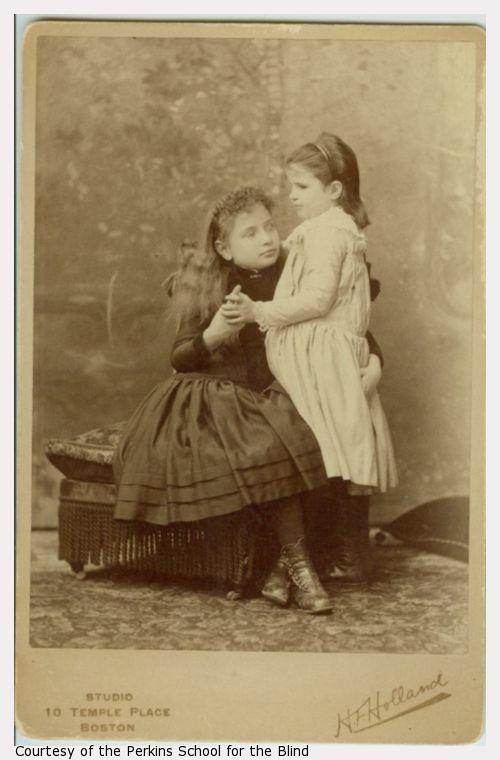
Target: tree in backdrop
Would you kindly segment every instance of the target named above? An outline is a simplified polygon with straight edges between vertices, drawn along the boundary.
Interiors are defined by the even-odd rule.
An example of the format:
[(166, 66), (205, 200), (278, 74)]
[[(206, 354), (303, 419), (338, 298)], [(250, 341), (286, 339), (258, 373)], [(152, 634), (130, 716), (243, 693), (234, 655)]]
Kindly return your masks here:
[(168, 301), (160, 285), (176, 265), (176, 253), (183, 238), (197, 238), (212, 202), (237, 184), (258, 183), (278, 195), (282, 175), (279, 148), (280, 81), (279, 42), (262, 40), (80, 38), (42, 37), (38, 48), (35, 241), (36, 255), (35, 393), (37, 409), (34, 434), (35, 469), (42, 492), (47, 490), (42, 442), (49, 436), (80, 432), (90, 425), (100, 425), (126, 416), (150, 386), (168, 372), (168, 345), (172, 335)]

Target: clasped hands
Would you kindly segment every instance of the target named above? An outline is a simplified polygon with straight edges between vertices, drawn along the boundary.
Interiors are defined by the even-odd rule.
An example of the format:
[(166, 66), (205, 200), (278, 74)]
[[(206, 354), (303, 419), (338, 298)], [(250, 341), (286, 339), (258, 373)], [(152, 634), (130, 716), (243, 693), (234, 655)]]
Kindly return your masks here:
[[(219, 309), (214, 316), (211, 323), (204, 333), (205, 342), (211, 351), (214, 348), (227, 338), (239, 332), (246, 323), (255, 322), (255, 302), (245, 294), (241, 292), (241, 286), (237, 285), (225, 298), (225, 302)], [(368, 364), (360, 370), (363, 390), (368, 400), (372, 397), (382, 376), (382, 369), (379, 357), (374, 354), (370, 354)]]
[[(241, 286), (237, 285), (233, 290), (226, 298), (226, 302), (217, 310), (209, 325), (203, 332), (203, 337), (205, 344), (209, 351), (213, 351), (226, 340), (239, 332), (246, 323), (253, 320), (245, 319), (243, 314), (240, 311), (240, 306), (246, 305), (247, 301), (253, 305), (253, 301), (241, 292)], [(247, 311), (244, 315), (248, 317)]]
[(225, 302), (221, 308), (221, 312), (229, 324), (242, 326), (247, 323), (255, 322), (255, 302), (241, 291), (241, 286), (237, 285), (230, 294), (225, 297)]

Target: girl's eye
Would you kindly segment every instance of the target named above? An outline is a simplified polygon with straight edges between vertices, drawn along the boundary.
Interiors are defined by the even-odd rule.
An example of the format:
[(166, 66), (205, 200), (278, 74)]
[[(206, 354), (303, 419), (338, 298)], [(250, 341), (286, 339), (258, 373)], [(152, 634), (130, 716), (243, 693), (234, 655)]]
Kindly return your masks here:
[(272, 222), (268, 222), (265, 226), (266, 231), (274, 231), (275, 228), (275, 224)]

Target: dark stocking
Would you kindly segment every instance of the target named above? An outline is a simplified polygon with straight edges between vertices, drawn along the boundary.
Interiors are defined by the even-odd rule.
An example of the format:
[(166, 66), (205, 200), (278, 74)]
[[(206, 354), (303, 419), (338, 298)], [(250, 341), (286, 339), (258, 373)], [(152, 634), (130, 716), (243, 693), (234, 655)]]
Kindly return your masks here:
[(279, 500), (274, 502), (273, 507), (269, 510), (270, 522), (280, 546), (294, 543), (299, 539), (304, 536), (304, 525), (301, 501), (298, 496), (293, 496), (286, 499)]

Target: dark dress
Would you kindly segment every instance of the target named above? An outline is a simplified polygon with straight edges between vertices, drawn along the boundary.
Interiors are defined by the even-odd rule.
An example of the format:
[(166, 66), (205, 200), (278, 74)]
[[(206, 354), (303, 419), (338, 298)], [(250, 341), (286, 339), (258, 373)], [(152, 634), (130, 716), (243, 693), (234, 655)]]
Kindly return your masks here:
[[(113, 464), (118, 490), (115, 518), (144, 521), (162, 525), (182, 521), (193, 521), (237, 511), (250, 504), (262, 504), (325, 485), (326, 477), (320, 452), (312, 432), (298, 414), (287, 395), (275, 384), (267, 364), (263, 336), (254, 324), (245, 326), (234, 341), (210, 353), (204, 345), (202, 337), (206, 324), (185, 323), (181, 326), (174, 345), (171, 360), (176, 373), (153, 389), (132, 416), (119, 443)], [(232, 267), (228, 283), (228, 293), (237, 283), (251, 297), (257, 300), (271, 300), (281, 267), (275, 264), (262, 275)]]
[[(205, 346), (201, 335), (207, 324), (189, 323), (181, 324), (170, 359), (176, 373), (153, 389), (132, 416), (119, 443), (113, 465), (118, 491), (114, 518), (125, 520), (140, 520), (160, 525), (183, 521), (194, 521), (238, 511), (251, 504), (260, 505), (326, 485), (327, 479), (319, 448), (311, 430), (301, 418), (287, 395), (274, 379), (267, 364), (263, 335), (255, 324), (246, 325), (235, 339), (210, 353)], [(271, 300), (283, 265), (279, 262), (259, 274), (232, 266), (228, 281), (228, 293), (238, 284), (254, 300)], [(380, 352), (370, 336), (371, 351)]]

